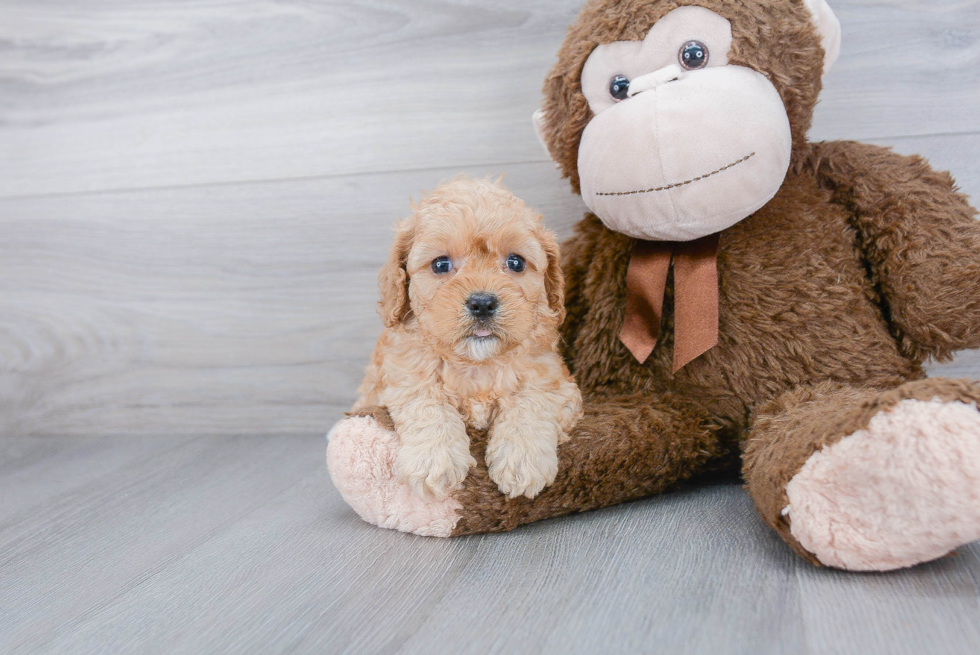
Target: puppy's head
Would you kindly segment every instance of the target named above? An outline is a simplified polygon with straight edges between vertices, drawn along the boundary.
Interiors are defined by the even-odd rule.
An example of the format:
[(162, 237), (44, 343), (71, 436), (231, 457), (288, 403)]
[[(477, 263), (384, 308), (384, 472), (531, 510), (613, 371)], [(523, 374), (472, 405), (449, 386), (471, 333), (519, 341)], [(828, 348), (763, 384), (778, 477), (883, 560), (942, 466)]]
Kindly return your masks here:
[(530, 338), (553, 338), (564, 316), (563, 285), (558, 246), (553, 235), (544, 228), (541, 217), (497, 182), (458, 177), (422, 199), (411, 216), (399, 223), (394, 247), (379, 279), (381, 294), (380, 312), (388, 328), (413, 317), (424, 336), (443, 356), (472, 361), (484, 361), (499, 355)]

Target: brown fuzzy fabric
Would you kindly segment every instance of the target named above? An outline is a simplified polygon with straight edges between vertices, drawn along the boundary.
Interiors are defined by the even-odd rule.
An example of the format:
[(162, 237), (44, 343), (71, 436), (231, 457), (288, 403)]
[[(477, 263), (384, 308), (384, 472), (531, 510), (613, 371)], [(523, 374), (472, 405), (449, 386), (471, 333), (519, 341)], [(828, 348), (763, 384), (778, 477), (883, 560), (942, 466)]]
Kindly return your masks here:
[[(764, 73), (782, 96), (791, 124), (794, 148), (792, 167), (779, 193), (763, 209), (719, 234), (720, 344), (675, 374), (670, 371), (673, 340), (672, 283), (669, 279), (660, 341), (648, 361), (639, 365), (618, 338), (624, 314), (625, 278), (634, 240), (605, 228), (596, 216), (587, 214), (563, 249), (567, 315), (563, 328), (563, 352), (586, 397), (586, 417), (560, 450), (560, 471), (555, 484), (533, 500), (506, 501), (488, 479), (483, 465), (472, 471), (458, 497), (464, 509), (454, 534), (506, 530), (530, 521), (595, 508), (660, 492), (681, 481), (726, 467), (742, 449), (748, 488), (765, 520), (804, 557), (813, 560), (792, 538), (780, 512), (786, 504), (785, 485), (814, 451), (867, 425), (872, 416), (906, 398), (980, 400), (980, 385), (964, 381), (925, 380), (921, 365), (927, 357), (946, 358), (956, 349), (980, 346), (980, 223), (947, 174), (932, 171), (923, 160), (856, 143), (809, 144), (805, 137), (820, 88), (823, 53), (803, 0), (597, 0), (588, 4), (572, 27), (545, 84), (546, 142), (576, 192), (578, 140), (592, 115), (579, 87), (582, 66), (596, 45), (643, 37), (654, 22), (678, 6), (697, 4), (730, 19), (734, 39), (729, 61)], [(473, 434), (473, 455), (481, 461), (484, 435)]]
[[(637, 362), (618, 338), (624, 315), (626, 273), (634, 241), (607, 229), (595, 215), (586, 215), (562, 250), (566, 285), (563, 353), (585, 396), (586, 416), (559, 450), (558, 480), (534, 499), (507, 500), (488, 478), (483, 458), (486, 434), (471, 432), (472, 453), (479, 462), (456, 497), (463, 506), (454, 534), (508, 530), (535, 520), (601, 507), (664, 491), (680, 481), (729, 467), (741, 454), (748, 489), (765, 521), (805, 558), (815, 561), (793, 538), (781, 512), (788, 502), (785, 486), (815, 451), (867, 426), (872, 416), (908, 399), (980, 402), (980, 385), (970, 381), (926, 380), (921, 365), (927, 357), (946, 359), (957, 349), (980, 347), (980, 223), (948, 174), (933, 172), (921, 158), (900, 156), (882, 148), (847, 142), (808, 144), (805, 138), (820, 87), (823, 53), (803, 0), (597, 0), (589, 3), (571, 29), (545, 85), (546, 137), (551, 152), (577, 191), (577, 146), (591, 114), (580, 87), (582, 65), (597, 44), (643, 37), (655, 21), (680, 5), (698, 4), (730, 19), (734, 38), (729, 60), (765, 74), (781, 94), (793, 129), (793, 163), (779, 193), (761, 210), (719, 234), (719, 344), (673, 375), (672, 279), (668, 283), (659, 343), (644, 365)], [(383, 409), (371, 410), (382, 425), (391, 426)]]
[(833, 201), (846, 209), (859, 235), (858, 247), (869, 264), (870, 277), (881, 296), (881, 308), (904, 355), (920, 363), (931, 357), (939, 361), (948, 361), (955, 350), (980, 348), (980, 331), (976, 326), (980, 310), (980, 238), (975, 210), (957, 189), (950, 173), (934, 171), (922, 157), (898, 155), (885, 148), (853, 142), (816, 143), (806, 165), (809, 173), (816, 174), (820, 186), (833, 191)]
[(386, 408), (378, 406), (369, 406), (355, 411), (345, 413), (345, 417), (354, 417), (363, 416), (373, 418), (383, 429), (394, 432), (395, 428), (394, 422), (391, 418), (389, 413)]
[(566, 251), (589, 263), (584, 277), (567, 258), (569, 278), (565, 299), (569, 317), (563, 329), (571, 368), (583, 391), (602, 389), (666, 391), (697, 398), (719, 419), (738, 430), (746, 430), (751, 409), (788, 390), (819, 380), (878, 387), (894, 386), (923, 375), (918, 363), (902, 356), (879, 305), (879, 292), (868, 276), (866, 263), (855, 246), (859, 235), (846, 211), (832, 202), (830, 193), (819, 188), (811, 175), (790, 175), (777, 196), (759, 212), (721, 233), (719, 252), (719, 344), (676, 374), (671, 374), (672, 316), (670, 285), (662, 330), (664, 337), (645, 364), (638, 364), (618, 338), (624, 310), (625, 276), (633, 241), (624, 235), (611, 232), (593, 215), (582, 221)]
[[(488, 480), (484, 466), (472, 472), (459, 496), (463, 516), (453, 534), (505, 530), (526, 522), (626, 501), (667, 489), (678, 482), (723, 466), (742, 439), (747, 485), (765, 520), (804, 557), (816, 561), (795, 542), (780, 512), (786, 505), (785, 485), (814, 451), (866, 426), (872, 415), (905, 399), (980, 400), (980, 386), (966, 381), (922, 380), (924, 353), (942, 357), (958, 347), (980, 347), (980, 226), (962, 196), (954, 192), (948, 175), (931, 172), (919, 158), (903, 158), (884, 149), (842, 142), (815, 146), (801, 173), (789, 175), (778, 195), (759, 212), (721, 233), (718, 262), (720, 283), (720, 344), (672, 375), (672, 295), (669, 283), (660, 342), (646, 363), (638, 364), (618, 338), (624, 312), (625, 280), (633, 239), (607, 229), (593, 214), (586, 217), (563, 248), (567, 317), (562, 330), (566, 358), (586, 396), (587, 417), (560, 450), (560, 472), (555, 484), (533, 500), (507, 501)], [(828, 171), (839, 171), (846, 164), (865, 188), (834, 186)], [(903, 166), (914, 187), (908, 198), (899, 201)], [(480, 461), (483, 435), (474, 435), (474, 456)], [(900, 306), (905, 320), (900, 324), (891, 319)], [(896, 207), (919, 210), (909, 215)]]
[(700, 471), (719, 466), (736, 451), (717, 436), (720, 428), (703, 408), (691, 400), (670, 395), (633, 394), (586, 399), (586, 415), (572, 433), (570, 441), (559, 446), (559, 477), (533, 500), (522, 497), (509, 501), (489, 478), (483, 456), (487, 439), (486, 433), (471, 432), (471, 452), (478, 462), (465, 481), (463, 490), (455, 497), (464, 507), (453, 535), (507, 531), (527, 522), (594, 509), (658, 493)]

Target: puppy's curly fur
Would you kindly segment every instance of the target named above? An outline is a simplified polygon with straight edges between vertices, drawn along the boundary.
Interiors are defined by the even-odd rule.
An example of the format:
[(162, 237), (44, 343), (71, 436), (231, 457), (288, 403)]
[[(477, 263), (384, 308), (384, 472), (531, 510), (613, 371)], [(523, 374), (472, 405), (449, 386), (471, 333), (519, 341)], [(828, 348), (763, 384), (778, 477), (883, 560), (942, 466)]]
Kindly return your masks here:
[[(564, 317), (563, 283), (557, 242), (537, 214), (497, 182), (458, 177), (424, 198), (411, 216), (398, 225), (394, 247), (379, 277), (381, 296), (379, 310), (386, 327), (378, 342), (352, 412), (371, 405), (386, 405), (402, 441), (394, 471), (418, 493), (444, 497), (461, 484), (474, 462), (465, 425), (491, 430), (485, 455), (490, 477), (507, 497), (533, 497), (554, 480), (558, 469), (557, 448), (582, 414), (582, 397), (557, 351), (559, 327)], [(474, 298), (492, 299), (482, 310), (473, 306)]]

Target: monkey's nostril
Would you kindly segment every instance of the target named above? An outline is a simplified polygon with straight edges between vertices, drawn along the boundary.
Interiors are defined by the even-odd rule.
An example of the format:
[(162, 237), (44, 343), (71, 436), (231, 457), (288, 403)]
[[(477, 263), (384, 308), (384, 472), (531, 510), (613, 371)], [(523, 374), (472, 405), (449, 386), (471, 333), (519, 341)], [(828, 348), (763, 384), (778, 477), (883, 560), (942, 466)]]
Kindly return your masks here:
[(471, 315), (478, 318), (487, 318), (493, 315), (499, 304), (499, 299), (494, 294), (484, 293), (477, 293), (469, 296), (466, 301), (466, 306)]

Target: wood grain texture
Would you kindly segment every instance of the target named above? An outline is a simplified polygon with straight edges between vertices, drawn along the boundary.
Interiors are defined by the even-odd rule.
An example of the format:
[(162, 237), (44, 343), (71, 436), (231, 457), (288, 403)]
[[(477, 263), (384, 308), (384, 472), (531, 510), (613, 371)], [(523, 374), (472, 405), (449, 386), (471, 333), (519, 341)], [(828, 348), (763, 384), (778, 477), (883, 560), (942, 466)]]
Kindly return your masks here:
[(454, 167), (545, 160), (531, 129), (530, 114), (538, 106), (540, 85), (567, 26), (579, 7), (579, 0), (416, 2), (385, 0), (322, 2), (264, 0), (200, 3), (97, 1), (80, 10), (68, 2), (39, 6), (32, 0), (6, 1), (0, 23), (0, 40), (17, 44), (0, 75), (0, 196), (307, 177), (410, 169)]
[[(955, 555), (912, 570), (886, 574), (851, 574), (812, 567), (795, 556), (759, 519), (744, 491), (736, 485), (703, 486), (599, 511), (535, 524), (507, 534), (440, 540), (383, 531), (360, 521), (330, 486), (322, 463), (323, 438), (294, 437), (173, 439), (134, 437), (125, 439), (91, 438), (10, 439), (19, 454), (0, 469), (0, 498), (40, 467), (49, 472), (32, 492), (45, 509), (0, 507), (0, 652), (9, 653), (280, 653), (675, 653), (971, 654), (980, 650), (980, 544), (972, 544)], [(110, 451), (115, 465), (104, 464)]]
[[(381, 324), (375, 313), (376, 274), (410, 198), (457, 173), (508, 174), (507, 183), (564, 236), (585, 210), (540, 150), (529, 121), (545, 73), (581, 0), (314, 1), (278, 0), (170, 2), (0, 0), (0, 653), (206, 652), (415, 653), (980, 653), (980, 543), (912, 571), (860, 576), (814, 568), (795, 557), (762, 523), (742, 489), (732, 485), (700, 487), (497, 535), (444, 541), (382, 531), (358, 520), (327, 481), (321, 435), (349, 404)], [(980, 1), (834, 0), (845, 34), (843, 56), (827, 81), (811, 135), (816, 139), (859, 138), (927, 156), (980, 202)], [(970, 352), (932, 373), (980, 378), (980, 352)]]
[[(528, 2), (286, 2), (132, 3), (102, 0), (84, 5), (6, 0), (0, 6), (0, 174), (0, 435), (185, 434), (289, 434), (322, 432), (350, 403), (381, 323), (374, 313), (376, 272), (385, 255), (395, 218), (407, 212), (408, 198), (457, 172), (509, 174), (508, 184), (564, 235), (585, 209), (545, 158), (528, 121), (544, 74), (580, 2), (551, 0)], [(932, 157), (938, 167), (953, 169), (965, 191), (980, 199), (980, 120), (977, 72), (978, 2), (895, 2), (836, 2), (846, 36), (841, 61), (828, 78), (813, 134), (818, 138), (864, 137)], [(937, 372), (977, 377), (980, 373), (978, 354), (967, 354)]]
[[(541, 82), (582, 0), (404, 2), (396, 0), (345, 2), (280, 1), (181, 3), (166, 1), (93, 0), (82, 9), (72, 3), (5, 0), (1, 7), (0, 42), (7, 43), (0, 65), (0, 197), (348, 174), (413, 169), (509, 164), (545, 160), (528, 119), (539, 103)], [(842, 0), (834, 4), (844, 28), (843, 54), (828, 81), (815, 121), (814, 137), (866, 139), (917, 134), (977, 132), (980, 101), (980, 3), (967, 0), (897, 0), (866, 2)]]
[[(392, 224), (408, 211), (408, 197), (456, 172), (444, 170), (267, 183), (103, 193), (74, 196), (0, 200), (0, 350), (0, 435), (159, 434), (278, 434), (323, 432), (350, 404), (381, 325), (375, 312), (377, 270), (390, 244)], [(585, 210), (579, 199), (568, 192), (549, 163), (512, 166), (506, 183), (545, 215), (562, 236)], [(896, 144), (898, 149), (964, 158), (980, 146), (980, 137), (930, 137)], [(977, 353), (965, 353), (936, 373), (980, 378)], [(980, 170), (964, 167), (963, 188), (980, 198)], [(486, 168), (469, 170), (480, 175), (496, 171)]]
[(976, 108), (980, 107), (980, 34), (976, 27), (980, 22), (980, 2), (974, 0), (829, 0), (842, 25), (842, 48), (840, 58), (826, 79), (811, 134), (814, 140), (846, 138), (871, 141), (887, 138), (941, 134), (975, 133), (980, 131), (980, 122)]

